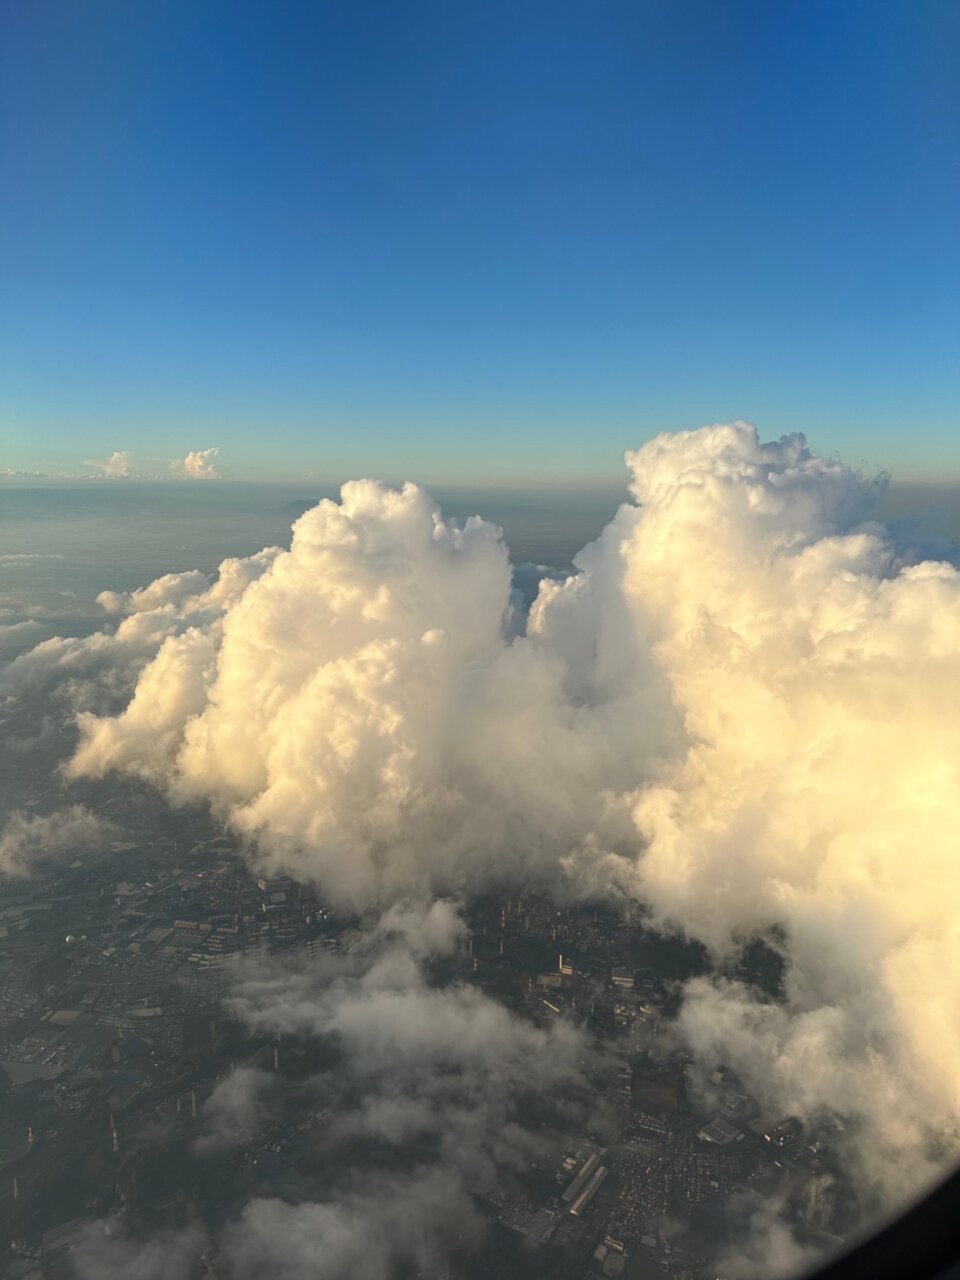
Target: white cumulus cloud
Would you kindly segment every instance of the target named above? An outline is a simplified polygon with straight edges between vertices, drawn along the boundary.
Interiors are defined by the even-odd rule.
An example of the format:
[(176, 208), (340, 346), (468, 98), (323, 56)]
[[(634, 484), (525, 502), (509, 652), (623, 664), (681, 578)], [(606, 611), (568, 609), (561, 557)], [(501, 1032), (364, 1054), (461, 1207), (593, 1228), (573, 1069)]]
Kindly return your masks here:
[(176, 460), (170, 464), (170, 470), (175, 474), (185, 478), (202, 480), (219, 479), (220, 475), (216, 465), (220, 450), (214, 447), (204, 449), (188, 452), (184, 458)]
[(86, 460), (83, 465), (94, 468), (106, 477), (117, 478), (130, 477), (134, 461), (134, 456), (132, 452), (124, 450), (118, 450), (112, 452), (107, 458)]

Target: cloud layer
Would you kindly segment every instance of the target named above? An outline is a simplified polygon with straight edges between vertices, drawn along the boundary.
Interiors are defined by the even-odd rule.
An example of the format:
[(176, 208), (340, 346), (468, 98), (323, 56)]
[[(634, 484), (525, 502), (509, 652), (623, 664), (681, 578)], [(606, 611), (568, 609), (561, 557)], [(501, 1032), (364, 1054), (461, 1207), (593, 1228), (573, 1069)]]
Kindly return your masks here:
[(10, 665), (15, 683), (37, 669), (119, 658), (140, 672), (132, 701), (117, 715), (82, 715), (73, 776), (100, 776), (112, 768), (151, 778), (176, 800), (207, 800), (271, 862), (317, 882), (340, 905), (385, 909), (402, 898), (531, 882), (567, 894), (621, 894), (643, 901), (664, 928), (679, 928), (725, 958), (752, 936), (778, 937), (786, 961), (785, 1000), (768, 1004), (740, 985), (703, 979), (689, 987), (680, 1025), (701, 1062), (731, 1065), (769, 1106), (812, 1118), (835, 1110), (851, 1120), (850, 1157), (877, 1194), (904, 1195), (958, 1148), (960, 933), (954, 905), (960, 885), (953, 826), (960, 803), (960, 576), (949, 562), (908, 563), (869, 512), (876, 489), (839, 463), (815, 457), (799, 435), (761, 444), (753, 428), (741, 423), (658, 437), (628, 456), (634, 494), (564, 582), (544, 581), (524, 624), (499, 530), (478, 518), (454, 527), (421, 489), (356, 482), (297, 521), (291, 548), (225, 571), (226, 588), (176, 577), (104, 606), (126, 615), (115, 635), (43, 645)]

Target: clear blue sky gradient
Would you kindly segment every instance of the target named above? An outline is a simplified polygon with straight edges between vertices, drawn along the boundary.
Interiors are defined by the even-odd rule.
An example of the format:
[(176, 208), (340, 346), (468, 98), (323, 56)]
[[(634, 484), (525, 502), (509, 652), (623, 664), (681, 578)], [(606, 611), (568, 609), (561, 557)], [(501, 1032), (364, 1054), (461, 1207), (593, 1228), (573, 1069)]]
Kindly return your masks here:
[(748, 417), (768, 436), (804, 429), (818, 450), (908, 476), (960, 476), (958, 177), (960, 8), (953, 0), (748, 0), (385, 2), (302, 0), (7, 0), (3, 7), (2, 390), (3, 466), (72, 470), (115, 449), (132, 450), (154, 470), (187, 450), (219, 445), (224, 472), (235, 477), (372, 474), (440, 480), (617, 478), (623, 452), (656, 431)]

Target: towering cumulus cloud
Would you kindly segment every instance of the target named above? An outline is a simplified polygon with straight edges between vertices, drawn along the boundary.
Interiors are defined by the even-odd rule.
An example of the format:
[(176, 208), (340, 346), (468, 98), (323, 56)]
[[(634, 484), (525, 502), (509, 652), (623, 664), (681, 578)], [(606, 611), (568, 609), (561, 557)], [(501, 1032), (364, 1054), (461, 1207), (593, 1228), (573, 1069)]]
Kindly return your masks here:
[(344, 486), (342, 503), (323, 502), (296, 522), (291, 548), (229, 608), (217, 628), (196, 627), (169, 640), (143, 673), (133, 702), (118, 719), (83, 719), (84, 740), (72, 766), (78, 775), (120, 766), (168, 779), (177, 797), (212, 799), (241, 830), (260, 836), (265, 847), (300, 874), (317, 877), (338, 900), (361, 906), (440, 878), (483, 838), (475, 810), (455, 787), (450, 760), (460, 736), (468, 733), (472, 687), (502, 649), (502, 628), (510, 603), (510, 574), (506, 550), (495, 527), (473, 519), (462, 529), (445, 524), (424, 491), (409, 485), (399, 492), (363, 481)]
[(960, 985), (960, 933), (953, 904), (960, 880), (952, 818), (960, 801), (960, 724), (952, 711), (960, 698), (960, 575), (948, 563), (903, 564), (883, 528), (865, 522), (873, 490), (841, 465), (813, 457), (800, 436), (760, 445), (752, 427), (737, 424), (658, 438), (629, 457), (638, 508), (623, 507), (578, 576), (542, 591), (532, 623), (545, 636), (582, 627), (589, 639), (571, 659), (581, 685), (596, 681), (601, 659), (590, 620), (615, 612), (644, 640), (682, 715), (689, 745), (628, 797), (638, 842), (624, 883), (667, 925), (676, 925), (723, 957), (749, 937), (777, 928), (787, 963), (785, 1004), (761, 1004), (739, 985), (701, 980), (690, 985), (680, 1024), (703, 1063), (731, 1065), (770, 1104), (809, 1118), (833, 1110), (853, 1119), (863, 1183), (898, 1195), (917, 1183), (956, 1141), (960, 1102), (960, 1023), (953, 1002)]
[(960, 798), (960, 723), (950, 709), (960, 704), (960, 574), (946, 563), (902, 564), (882, 528), (860, 523), (869, 493), (844, 467), (812, 457), (799, 437), (762, 447), (749, 427), (735, 426), (659, 439), (630, 457), (642, 518), (621, 545), (624, 592), (634, 608), (657, 619), (656, 655), (684, 715), (692, 746), (651, 785), (633, 793), (633, 813), (643, 850), (637, 864), (638, 893), (660, 913), (721, 952), (752, 932), (777, 925), (786, 933), (787, 999), (785, 1006), (759, 1006), (737, 987), (699, 982), (690, 990), (682, 1021), (694, 1048), (734, 1065), (758, 1092), (803, 1116), (833, 1109), (857, 1120), (859, 1155), (870, 1178), (897, 1191), (920, 1177), (939, 1133), (955, 1138), (960, 1106), (960, 1024), (953, 1000), (960, 987), (960, 928), (953, 903), (960, 881), (953, 820)]
[[(207, 799), (283, 867), (319, 880), (328, 894), (348, 906), (387, 905), (399, 895), (463, 889), (557, 873), (561, 856), (601, 831), (625, 840), (632, 834), (627, 806), (613, 799), (649, 773), (660, 744), (680, 735), (667, 688), (617, 591), (612, 540), (584, 555), (589, 569), (565, 594), (538, 605), (532, 635), (509, 642), (518, 622), (507, 551), (496, 527), (474, 517), (462, 528), (448, 523), (422, 489), (361, 482), (344, 485), (341, 504), (324, 500), (295, 524), (290, 552), (280, 553), (242, 594), (230, 593), (206, 625), (195, 607), (194, 584), (179, 574), (126, 597), (101, 596), (105, 608), (136, 615), (139, 631), (165, 637), (153, 661), (143, 668), (134, 698), (119, 717), (80, 716), (82, 742), (70, 768), (75, 777), (121, 768), (165, 783), (178, 800)], [(26, 673), (34, 655), (19, 660)]]
[(476, 518), (461, 528), (448, 524), (422, 490), (356, 482), (297, 521), (290, 551), (277, 553), (209, 618), (194, 610), (190, 626), (148, 623), (155, 610), (184, 612), (143, 592), (140, 630), (166, 636), (149, 647), (130, 706), (116, 717), (83, 716), (73, 775), (98, 775), (112, 768), (148, 775), (180, 800), (207, 799), (270, 860), (318, 881), (329, 896), (347, 906), (385, 908), (402, 897), (531, 882), (568, 894), (622, 894), (641, 900), (664, 928), (681, 929), (723, 959), (759, 933), (784, 952), (785, 1000), (767, 1003), (733, 982), (703, 979), (689, 985), (679, 1024), (703, 1065), (731, 1065), (768, 1104), (807, 1117), (842, 1114), (863, 1185), (900, 1195), (957, 1149), (960, 957), (955, 816), (960, 809), (960, 576), (949, 563), (904, 563), (884, 528), (868, 522), (873, 488), (840, 464), (813, 456), (800, 435), (763, 445), (752, 428), (740, 423), (658, 437), (628, 457), (634, 494), (564, 582), (544, 581), (523, 627), (511, 589), (507, 552), (495, 528)]

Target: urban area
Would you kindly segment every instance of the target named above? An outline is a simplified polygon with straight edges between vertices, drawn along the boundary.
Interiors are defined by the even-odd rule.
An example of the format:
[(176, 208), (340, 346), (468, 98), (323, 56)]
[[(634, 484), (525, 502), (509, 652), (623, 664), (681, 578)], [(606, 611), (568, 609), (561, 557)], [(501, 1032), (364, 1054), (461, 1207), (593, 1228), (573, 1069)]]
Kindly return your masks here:
[[(100, 815), (113, 819), (124, 836), (94, 857), (43, 866), (28, 880), (7, 880), (0, 899), (0, 1231), (7, 1242), (0, 1273), (23, 1280), (72, 1276), (74, 1248), (92, 1221), (122, 1217), (146, 1232), (202, 1219), (209, 1238), (255, 1194), (303, 1199), (324, 1163), (324, 1115), (302, 1086), (318, 1069), (315, 1044), (256, 1034), (232, 1019), (222, 997), (232, 967), (250, 953), (347, 953), (362, 936), (363, 922), (333, 914), (309, 885), (258, 875), (206, 813), (171, 810), (145, 786), (116, 795), (90, 793)], [(691, 1061), (669, 1033), (679, 982), (702, 970), (706, 959), (696, 946), (648, 930), (641, 916), (597, 905), (565, 908), (541, 896), (505, 896), (466, 903), (469, 940), (444, 982), (476, 986), (536, 1025), (566, 1018), (583, 1029), (595, 1051), (588, 1074), (592, 1102), (564, 1132), (551, 1117), (529, 1164), (477, 1198), (488, 1227), (479, 1254), (451, 1264), (431, 1280), (502, 1276), (692, 1280), (718, 1276), (717, 1244), (744, 1196), (768, 1195), (787, 1205), (797, 1233), (824, 1247), (839, 1243), (846, 1214), (842, 1178), (833, 1166), (830, 1132), (809, 1133), (793, 1117), (766, 1113), (722, 1062), (693, 1086)], [(231, 1152), (196, 1158), (208, 1097), (224, 1075), (249, 1064), (275, 1074), (286, 1101), (272, 1122), (241, 1138)], [(737, 975), (776, 994), (781, 975), (775, 951), (758, 944), (747, 951)], [(215, 1245), (196, 1259), (197, 1277), (222, 1275)]]

